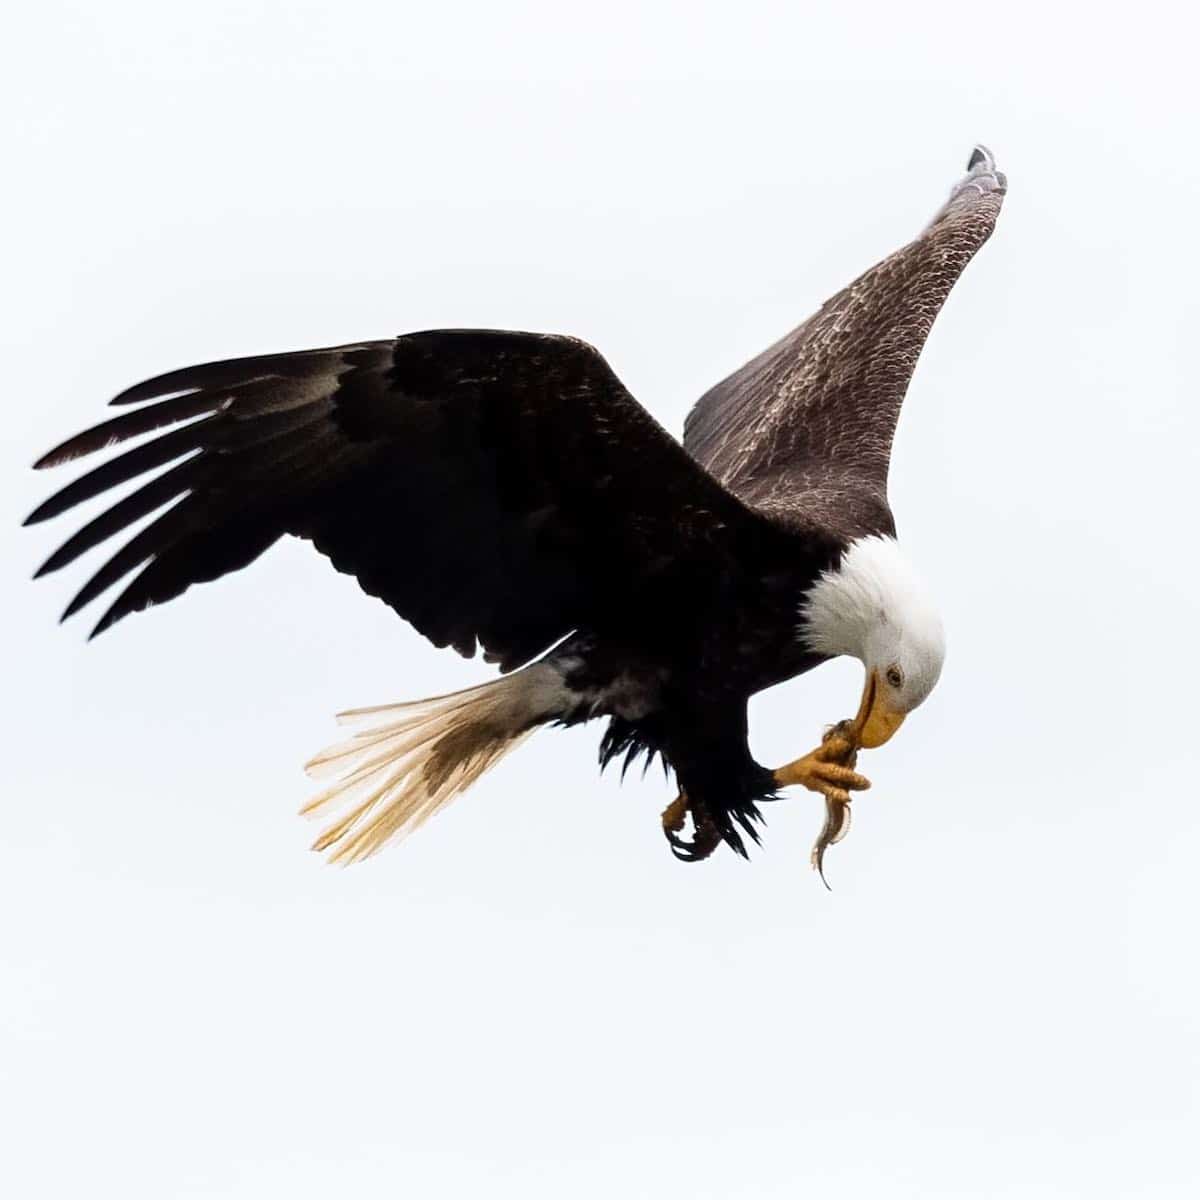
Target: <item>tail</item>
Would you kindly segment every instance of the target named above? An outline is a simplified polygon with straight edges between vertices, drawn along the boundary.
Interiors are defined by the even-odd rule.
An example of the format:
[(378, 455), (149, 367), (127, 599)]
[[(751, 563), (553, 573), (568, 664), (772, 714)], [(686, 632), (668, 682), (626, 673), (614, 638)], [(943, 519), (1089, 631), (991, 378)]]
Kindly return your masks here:
[(301, 811), (306, 815), (324, 814), (336, 816), (313, 844), (313, 850), (328, 851), (331, 862), (361, 861), (426, 822), (541, 724), (565, 711), (570, 697), (560, 673), (550, 661), (541, 661), (503, 678), (456, 693), (412, 702), (353, 710), (339, 715), (339, 722), (363, 726), (352, 739), (319, 753), (305, 767), (314, 778), (338, 777), (335, 783), (308, 802)]

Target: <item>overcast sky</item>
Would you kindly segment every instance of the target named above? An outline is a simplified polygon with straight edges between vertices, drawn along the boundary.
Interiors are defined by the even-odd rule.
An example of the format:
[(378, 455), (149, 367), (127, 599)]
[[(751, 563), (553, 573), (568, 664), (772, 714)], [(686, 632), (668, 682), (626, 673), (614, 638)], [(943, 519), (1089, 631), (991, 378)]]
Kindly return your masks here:
[[(5, 829), (0, 850), (0, 1177), (11, 1196), (557, 1198), (1195, 1197), (1199, 1061), (1196, 495), (1197, 36), (1176, 5), (1138, 4), (1117, 19), (1090, 5), (494, 4), (132, 3), (46, 2), (10, 18), (0, 77), (6, 145), (3, 504)], [(97, 558), (34, 586), (28, 575), (79, 521), (19, 531), (18, 520), (62, 480), (27, 470), (40, 451), (101, 416), (105, 400), (132, 381), (182, 364), (456, 324), (574, 332), (598, 346), (634, 393), (672, 430), (700, 393), (924, 225), (979, 141), (990, 144), (1011, 184), (1001, 222), (940, 316), (909, 393), (893, 459), (892, 498), (903, 539), (941, 595), (951, 646), (941, 686), (895, 741), (861, 761), (875, 788), (857, 801), (853, 834), (829, 854), (830, 894), (807, 867), (822, 803), (799, 791), (771, 809), (765, 847), (748, 865), (725, 852), (690, 868), (669, 856), (657, 815), (674, 793), (658, 774), (620, 786), (593, 766), (600, 727), (541, 733), (411, 841), (351, 870), (331, 869), (309, 852), (301, 762), (336, 735), (335, 710), (443, 692), (487, 677), (487, 668), (435, 649), (302, 544), (279, 545), (252, 569), (83, 642), (92, 612), (60, 629), (54, 619)], [(807, 750), (823, 725), (854, 711), (861, 669), (837, 662), (752, 702), (752, 748), (769, 765)]]

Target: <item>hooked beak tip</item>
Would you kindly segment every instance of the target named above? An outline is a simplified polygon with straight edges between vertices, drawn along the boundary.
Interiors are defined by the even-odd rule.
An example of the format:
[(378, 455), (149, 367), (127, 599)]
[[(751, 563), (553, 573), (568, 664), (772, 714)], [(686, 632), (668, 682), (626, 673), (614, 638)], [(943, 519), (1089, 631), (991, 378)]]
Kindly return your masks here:
[(890, 704), (887, 686), (879, 679), (877, 670), (868, 674), (858, 715), (854, 722), (857, 735), (857, 743), (861, 748), (872, 749), (883, 745), (892, 737), (903, 722), (907, 714)]

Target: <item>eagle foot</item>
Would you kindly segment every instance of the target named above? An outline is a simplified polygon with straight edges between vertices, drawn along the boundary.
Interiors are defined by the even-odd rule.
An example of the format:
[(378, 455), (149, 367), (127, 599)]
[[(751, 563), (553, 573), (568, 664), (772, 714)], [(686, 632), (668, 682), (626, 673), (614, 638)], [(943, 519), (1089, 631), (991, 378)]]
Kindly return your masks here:
[(825, 796), (828, 801), (848, 804), (851, 799), (850, 792), (866, 790), (871, 786), (870, 781), (854, 770), (857, 757), (857, 747), (849, 735), (850, 722), (841, 722), (826, 732), (820, 746), (802, 757), (774, 771), (773, 777), (777, 787), (798, 784)]
[[(663, 812), (661, 818), (664, 833), (676, 858), (688, 862), (700, 861), (710, 856), (721, 843), (721, 834), (706, 812), (694, 810), (685, 792), (681, 792)], [(688, 815), (692, 816), (693, 834), (691, 840), (679, 836), (684, 827)]]

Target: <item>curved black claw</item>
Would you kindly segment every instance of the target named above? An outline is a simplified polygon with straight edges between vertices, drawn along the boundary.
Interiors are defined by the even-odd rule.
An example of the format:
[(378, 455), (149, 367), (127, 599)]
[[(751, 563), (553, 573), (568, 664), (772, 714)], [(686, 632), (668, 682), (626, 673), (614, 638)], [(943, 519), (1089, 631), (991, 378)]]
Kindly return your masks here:
[[(681, 793), (662, 814), (663, 830), (674, 856), (681, 861), (688, 862), (702, 861), (711, 855), (722, 842), (722, 834), (705, 811), (698, 814), (694, 811), (685, 793)], [(679, 836), (689, 813), (693, 822), (693, 835), (691, 840)]]

